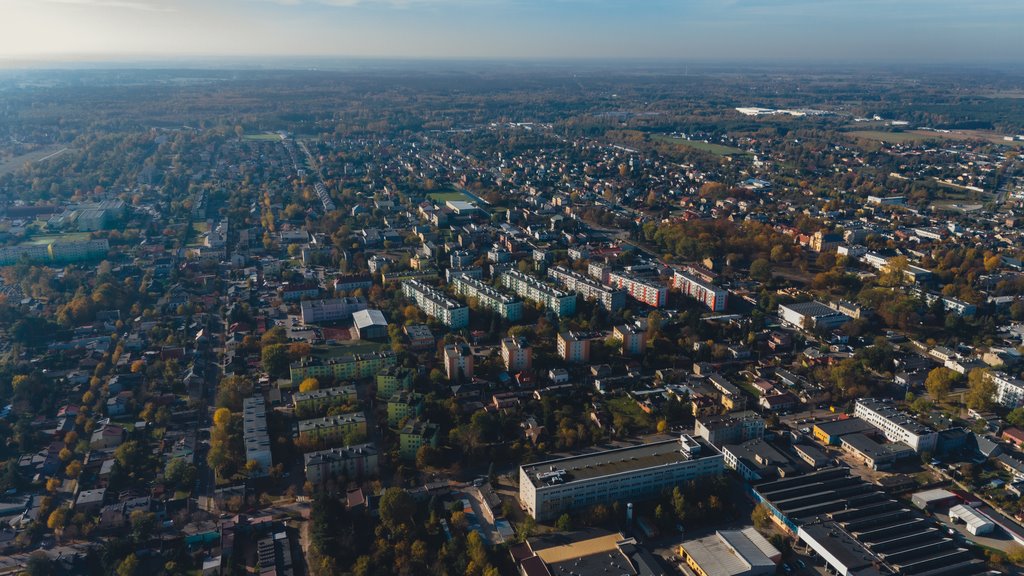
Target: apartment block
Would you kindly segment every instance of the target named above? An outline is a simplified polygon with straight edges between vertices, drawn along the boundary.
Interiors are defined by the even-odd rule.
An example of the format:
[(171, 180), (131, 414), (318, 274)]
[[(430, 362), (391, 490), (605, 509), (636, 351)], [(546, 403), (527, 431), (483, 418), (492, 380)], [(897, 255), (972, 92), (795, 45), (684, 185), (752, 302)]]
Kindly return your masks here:
[(446, 375), (449, 381), (453, 381), (463, 377), (466, 380), (472, 380), (474, 368), (474, 359), (471, 351), (469, 347), (466, 343), (458, 343), (446, 345), (443, 352), (445, 365)]
[(316, 357), (308, 357), (298, 362), (292, 363), (290, 367), (290, 379), (292, 387), (296, 387), (305, 379), (310, 377), (323, 378), (327, 377), (344, 380), (353, 380), (373, 377), (384, 369), (397, 364), (397, 357), (395, 353), (388, 351), (371, 353), (348, 355), (327, 359)]
[(246, 455), (246, 462), (253, 461), (259, 464), (259, 476), (265, 476), (273, 465), (270, 440), (267, 427), (266, 410), (265, 402), (262, 395), (243, 399), (243, 438)]
[(398, 391), (411, 389), (415, 375), (415, 371), (405, 367), (393, 366), (383, 370), (376, 375), (376, 395), (378, 399), (382, 399), (389, 398)]
[(1009, 375), (1003, 372), (993, 371), (987, 373), (986, 377), (996, 385), (996, 392), (994, 396), (995, 402), (1007, 408), (1015, 408), (1024, 405), (1024, 381)]
[(378, 475), (379, 470), (378, 463), (378, 451), (373, 444), (368, 443), (311, 452), (304, 455), (305, 473), (307, 480), (315, 486), (321, 485), (328, 480), (341, 476), (351, 479), (364, 478)]
[(506, 338), (501, 341), (501, 355), (506, 368), (509, 372), (516, 373), (530, 370), (532, 366), (532, 347), (528, 345), (524, 338)]
[(343, 405), (356, 399), (356, 387), (352, 385), (341, 386), (321, 389), (305, 392), (297, 392), (292, 396), (293, 406), (296, 412), (304, 414), (313, 414), (323, 412), (332, 407)]
[(675, 271), (673, 279), (673, 287), (679, 290), (685, 295), (697, 300), (713, 311), (722, 311), (726, 309), (728, 294), (727, 290), (717, 286), (686, 271)]
[(408, 280), (402, 283), (402, 292), (404, 296), (414, 301), (422, 311), (452, 329), (459, 329), (467, 327), (469, 323), (469, 309), (464, 305), (448, 297), (441, 291), (418, 280)]
[(399, 455), (402, 460), (409, 462), (414, 462), (416, 458), (417, 453), (422, 446), (427, 445), (437, 448), (439, 427), (437, 425), (429, 422), (413, 419), (406, 424), (400, 432), (399, 437)]
[(622, 342), (622, 354), (628, 356), (638, 356), (643, 354), (646, 348), (647, 342), (647, 337), (646, 332), (633, 325), (621, 325), (615, 327), (612, 334)]
[(610, 312), (618, 311), (625, 307), (626, 299), (626, 294), (624, 290), (612, 288), (584, 275), (563, 267), (556, 266), (548, 269), (548, 277), (550, 278), (570, 292), (577, 292), (585, 299), (598, 302), (603, 308)]
[(575, 313), (576, 305), (576, 294), (564, 292), (549, 285), (538, 279), (515, 270), (509, 270), (501, 273), (500, 280), (502, 286), (512, 291), (522, 298), (542, 304), (559, 316), (571, 315)]
[(557, 350), (559, 357), (566, 362), (571, 363), (587, 363), (590, 359), (590, 354), (591, 342), (602, 337), (600, 333), (596, 332), (589, 332), (570, 331), (559, 333), (557, 337)]
[(346, 435), (354, 433), (365, 435), (367, 430), (365, 413), (353, 412), (328, 417), (300, 420), (297, 425), (299, 440), (307, 442), (320, 442), (328, 444), (342, 442)]
[(656, 281), (636, 276), (626, 272), (611, 272), (608, 276), (609, 285), (625, 290), (634, 299), (653, 307), (661, 307), (666, 304), (667, 294), (667, 288)]
[(493, 311), (510, 322), (514, 322), (522, 319), (523, 307), (523, 302), (517, 299), (502, 293), (484, 282), (465, 276), (458, 276), (453, 279), (452, 285), (456, 293), (463, 298), (476, 298), (482, 308)]

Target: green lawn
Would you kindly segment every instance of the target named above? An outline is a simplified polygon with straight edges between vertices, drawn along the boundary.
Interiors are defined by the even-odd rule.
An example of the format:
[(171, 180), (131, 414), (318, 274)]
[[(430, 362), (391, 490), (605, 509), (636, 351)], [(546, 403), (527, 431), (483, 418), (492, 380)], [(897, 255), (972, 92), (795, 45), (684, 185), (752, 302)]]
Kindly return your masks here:
[(52, 235), (44, 235), (32, 237), (23, 244), (32, 245), (45, 245), (57, 240), (68, 241), (88, 241), (91, 237), (90, 233), (86, 232), (79, 232), (77, 233), (72, 233)]
[(633, 399), (627, 396), (622, 396), (607, 401), (607, 407), (613, 416), (620, 415), (626, 423), (626, 426), (630, 432), (635, 432), (643, 430), (650, 431), (654, 428), (656, 423), (654, 417), (644, 412)]
[(243, 137), (244, 140), (262, 141), (277, 141), (282, 140), (278, 134), (268, 133), (262, 133), (260, 134), (245, 134)]
[(748, 152), (738, 148), (728, 146), (700, 141), (696, 141), (673, 137), (665, 135), (652, 135), (651, 138), (657, 141), (676, 145), (687, 148), (698, 150), (720, 156), (744, 155)]
[(898, 144), (915, 143), (930, 140), (938, 139), (938, 134), (932, 135), (928, 135), (912, 132), (891, 132), (876, 130), (859, 130), (847, 132), (847, 134), (853, 137), (860, 139)]
[(428, 194), (428, 197), (437, 202), (458, 201), (472, 201), (474, 200), (461, 192), (455, 191), (451, 191), (447, 192), (437, 192)]

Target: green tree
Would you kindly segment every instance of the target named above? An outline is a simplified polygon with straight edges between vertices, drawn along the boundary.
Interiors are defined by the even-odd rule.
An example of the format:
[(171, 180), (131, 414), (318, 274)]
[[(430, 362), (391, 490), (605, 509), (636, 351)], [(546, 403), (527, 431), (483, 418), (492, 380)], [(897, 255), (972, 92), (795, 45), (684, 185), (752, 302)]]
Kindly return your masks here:
[(557, 520), (555, 524), (555, 529), (561, 532), (567, 532), (572, 530), (572, 520), (571, 516), (567, 513), (563, 513)]
[(273, 378), (279, 378), (287, 375), (290, 359), (288, 348), (285, 344), (273, 344), (262, 347), (261, 358), (263, 367)]
[(985, 412), (989, 411), (994, 407), (997, 390), (997, 386), (989, 377), (989, 372), (987, 369), (975, 368), (968, 374), (968, 391), (966, 395), (966, 402), (968, 407), (978, 411)]
[(401, 526), (411, 522), (413, 513), (415, 509), (415, 502), (408, 493), (400, 488), (393, 487), (385, 490), (381, 497), (379, 505), (379, 513), (382, 525), (392, 532), (397, 532)]
[(941, 402), (949, 393), (958, 378), (957, 373), (945, 367), (939, 367), (930, 371), (925, 381), (925, 386), (931, 396), (937, 401)]
[(116, 576), (136, 576), (139, 566), (139, 561), (137, 557), (134, 553), (131, 553), (123, 559), (117, 567)]

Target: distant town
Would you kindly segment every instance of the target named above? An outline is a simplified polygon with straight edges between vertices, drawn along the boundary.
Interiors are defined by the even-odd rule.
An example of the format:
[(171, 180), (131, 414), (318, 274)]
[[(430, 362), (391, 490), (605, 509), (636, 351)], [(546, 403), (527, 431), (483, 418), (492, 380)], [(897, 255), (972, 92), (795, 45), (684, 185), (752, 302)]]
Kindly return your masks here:
[(944, 73), (854, 72), (850, 77), (797, 69), (759, 71), (660, 65), (635, 70), (489, 69), (480, 63), (424, 72), (155, 70), (7, 71), (0, 82), (0, 575), (408, 575), (963, 576), (1022, 573), (1024, 549), (1024, 108), (1021, 75), (966, 71), (955, 81)]

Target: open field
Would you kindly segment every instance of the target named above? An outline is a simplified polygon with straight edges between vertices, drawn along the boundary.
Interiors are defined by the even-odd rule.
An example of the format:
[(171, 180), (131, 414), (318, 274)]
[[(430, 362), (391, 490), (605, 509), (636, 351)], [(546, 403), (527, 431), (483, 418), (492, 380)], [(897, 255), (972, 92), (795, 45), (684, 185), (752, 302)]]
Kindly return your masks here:
[(706, 152), (719, 156), (740, 155), (747, 154), (747, 152), (741, 149), (723, 145), (699, 141), (688, 140), (664, 135), (652, 135), (651, 138), (657, 141)]
[(438, 202), (457, 201), (474, 201), (474, 200), (462, 192), (454, 191), (450, 191), (446, 192), (439, 192), (428, 194), (428, 197)]
[(259, 134), (246, 134), (242, 137), (244, 140), (261, 141), (280, 141), (281, 137), (275, 133), (263, 133)]
[(56, 240), (73, 241), (85, 241), (91, 238), (90, 232), (79, 232), (77, 233), (73, 233), (49, 235), (35, 236), (23, 243), (27, 245), (46, 245)]
[(980, 140), (998, 144), (1004, 144), (1019, 147), (1024, 146), (1024, 142), (1010, 142), (1003, 140), (1003, 135), (987, 131), (969, 130), (943, 132), (916, 130), (911, 130), (900, 132), (892, 132), (877, 130), (856, 130), (845, 133), (851, 136), (864, 140), (877, 141), (898, 144), (916, 143), (932, 140), (973, 141)]
[(6, 174), (22, 167), (24, 164), (44, 161), (57, 156), (68, 150), (65, 147), (53, 146), (34, 152), (13, 157), (7, 160), (0, 161), (0, 175)]

